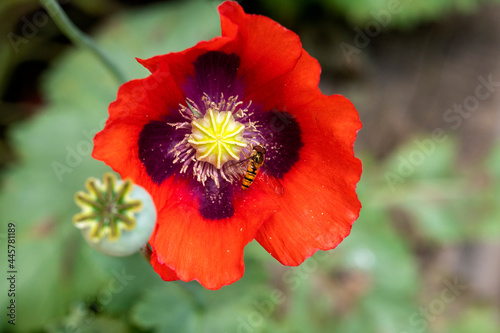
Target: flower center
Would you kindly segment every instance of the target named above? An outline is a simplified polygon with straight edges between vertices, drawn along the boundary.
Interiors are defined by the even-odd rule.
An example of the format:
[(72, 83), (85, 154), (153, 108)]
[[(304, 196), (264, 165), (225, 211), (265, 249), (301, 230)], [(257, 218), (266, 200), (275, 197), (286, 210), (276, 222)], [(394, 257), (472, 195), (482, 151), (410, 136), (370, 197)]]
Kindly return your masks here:
[(167, 123), (177, 130), (186, 132), (185, 137), (168, 152), (174, 155), (173, 163), (183, 164), (179, 173), (187, 173), (191, 171), (195, 179), (204, 185), (208, 178), (213, 180), (218, 188), (222, 180), (230, 182), (240, 178), (238, 174), (232, 170), (230, 161), (239, 161), (241, 156), (250, 155), (251, 146), (260, 144), (261, 136), (257, 124), (249, 119), (249, 112), (250, 102), (247, 107), (242, 107), (243, 102), (239, 101), (237, 96), (232, 96), (226, 99), (222, 94), (216, 103), (205, 93), (202, 98), (203, 106), (199, 106), (190, 99), (185, 100), (187, 106), (181, 105), (179, 111), (186, 121), (175, 123)]
[(248, 145), (247, 141), (243, 136), (245, 126), (234, 119), (231, 111), (220, 111), (209, 108), (203, 118), (193, 119), (192, 124), (192, 131), (188, 141), (196, 151), (196, 160), (208, 162), (219, 169), (227, 162), (233, 160), (239, 160), (239, 155), (242, 149)]

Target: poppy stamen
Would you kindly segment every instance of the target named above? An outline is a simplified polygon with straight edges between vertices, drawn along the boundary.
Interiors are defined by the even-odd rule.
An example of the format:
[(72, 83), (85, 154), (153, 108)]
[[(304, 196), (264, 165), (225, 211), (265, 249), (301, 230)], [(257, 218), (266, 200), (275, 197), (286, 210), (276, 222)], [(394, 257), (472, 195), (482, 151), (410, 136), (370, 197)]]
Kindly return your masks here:
[(251, 105), (251, 101), (246, 107), (242, 107), (243, 103), (236, 95), (225, 99), (222, 93), (219, 102), (215, 102), (205, 93), (202, 98), (203, 109), (190, 99), (186, 99), (186, 105), (180, 105), (179, 112), (186, 121), (177, 123), (168, 123), (177, 130), (186, 131), (185, 137), (168, 152), (174, 155), (173, 163), (182, 163), (180, 173), (186, 173), (192, 171), (193, 177), (204, 185), (208, 178), (213, 179), (218, 188), (222, 179), (231, 183), (239, 177), (233, 173), (227, 173), (227, 163), (232, 164), (242, 159), (246, 152), (249, 153), (249, 147), (260, 143), (262, 136), (255, 121), (248, 119), (251, 114), (248, 110)]

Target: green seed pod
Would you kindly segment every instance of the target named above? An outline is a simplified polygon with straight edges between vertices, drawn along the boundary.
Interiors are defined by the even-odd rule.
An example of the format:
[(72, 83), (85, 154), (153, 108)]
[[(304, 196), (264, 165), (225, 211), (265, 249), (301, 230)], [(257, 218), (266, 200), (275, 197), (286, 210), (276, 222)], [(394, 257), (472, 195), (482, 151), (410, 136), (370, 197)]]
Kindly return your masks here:
[(75, 194), (75, 202), (83, 210), (74, 216), (73, 221), (76, 227), (81, 229), (83, 236), (90, 245), (102, 253), (113, 256), (126, 256), (135, 253), (146, 245), (154, 228), (156, 221), (156, 210), (152, 199), (148, 192), (141, 187), (134, 184), (129, 180), (117, 180), (113, 174), (105, 173), (103, 181), (93, 178), (89, 178), (86, 183), (87, 193), (81, 191)]

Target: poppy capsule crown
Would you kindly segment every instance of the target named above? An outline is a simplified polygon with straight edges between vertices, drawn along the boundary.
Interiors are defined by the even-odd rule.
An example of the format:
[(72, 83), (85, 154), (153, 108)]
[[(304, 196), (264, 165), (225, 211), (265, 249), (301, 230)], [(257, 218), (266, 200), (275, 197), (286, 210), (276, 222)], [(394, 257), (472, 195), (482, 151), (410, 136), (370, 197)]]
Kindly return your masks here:
[[(152, 73), (148, 77), (128, 82), (121, 86), (117, 99), (109, 108), (109, 118), (103, 130), (95, 136), (93, 156), (109, 165), (123, 177), (130, 178), (151, 193), (158, 211), (158, 221), (149, 242), (152, 249), (151, 265), (164, 280), (196, 280), (209, 289), (217, 289), (238, 280), (244, 272), (243, 249), (254, 238), (273, 256), (285, 265), (298, 265), (318, 250), (328, 250), (337, 246), (348, 234), (359, 213), (360, 207), (355, 191), (361, 172), (361, 162), (354, 157), (353, 144), (361, 124), (356, 110), (348, 100), (339, 95), (325, 96), (318, 89), (320, 66), (302, 47), (298, 36), (266, 17), (246, 14), (237, 2), (227, 1), (219, 6), (222, 36), (201, 42), (185, 51), (156, 56), (139, 62)], [(229, 167), (245, 160), (254, 153), (266, 165), (256, 174), (251, 187), (244, 191), (241, 184), (246, 171)], [(266, 178), (279, 179), (283, 189), (279, 195), (266, 185)]]

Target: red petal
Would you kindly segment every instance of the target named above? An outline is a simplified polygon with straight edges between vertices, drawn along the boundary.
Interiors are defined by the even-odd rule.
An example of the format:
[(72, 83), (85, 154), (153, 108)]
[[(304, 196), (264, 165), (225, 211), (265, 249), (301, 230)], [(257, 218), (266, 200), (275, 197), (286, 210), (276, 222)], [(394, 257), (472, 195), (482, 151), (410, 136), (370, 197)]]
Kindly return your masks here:
[(243, 252), (244, 246), (254, 239), (256, 232), (264, 220), (272, 214), (276, 205), (274, 194), (256, 180), (257, 184), (253, 185), (244, 195), (241, 191), (236, 192), (234, 200), (235, 215), (229, 219), (219, 220), (205, 220), (201, 218), (198, 209), (198, 205), (190, 193), (187, 183), (176, 183), (177, 193), (169, 199), (169, 203), (159, 214), (157, 230), (151, 239), (152, 246), (155, 250), (159, 263), (174, 269), (178, 277), (184, 281), (198, 280), (205, 287), (209, 289), (218, 289), (239, 279), (244, 273)]
[(155, 253), (154, 249), (151, 258), (151, 264), (156, 273), (158, 273), (163, 280), (166, 281), (172, 281), (179, 280), (179, 278), (175, 272), (175, 271), (171, 269), (167, 266), (163, 264), (162, 264), (158, 261), (156, 251)]
[(322, 94), (318, 87), (321, 69), (317, 60), (312, 57), (303, 49), (301, 55), (295, 67), (288, 73), (271, 81), (252, 92), (247, 98), (256, 102), (265, 110), (271, 110), (276, 109), (282, 111), (290, 112), (300, 106), (307, 104)]
[(168, 195), (168, 187), (160, 187), (152, 182), (138, 156), (138, 139), (143, 126), (153, 120), (161, 120), (163, 116), (168, 115), (171, 109), (176, 109), (183, 98), (182, 94), (172, 80), (167, 67), (162, 66), (155, 73), (144, 79), (127, 82), (120, 87), (116, 101), (109, 105), (109, 117), (103, 130), (94, 137), (94, 148), (92, 156), (97, 159), (103, 161), (124, 178), (131, 178), (137, 184), (149, 191), (154, 199), (158, 209), (163, 206)]
[(202, 41), (193, 47), (180, 52), (175, 52), (157, 56), (147, 59), (137, 59), (140, 63), (153, 73), (162, 65), (167, 65), (170, 67), (170, 71), (177, 83), (182, 83), (186, 79), (186, 75), (194, 76), (194, 68), (193, 64), (199, 56), (209, 51), (223, 51), (229, 49), (227, 45), (231, 40), (226, 38), (216, 37), (209, 41)]
[(295, 66), (301, 55), (302, 48), (299, 37), (276, 22), (264, 16), (246, 14), (238, 3), (229, 0), (218, 6), (221, 18), (221, 25), (222, 37), (217, 37), (209, 41), (204, 41), (185, 51), (157, 56), (144, 60), (138, 61), (153, 73), (161, 63), (168, 64), (173, 77), (180, 87), (185, 82), (187, 75), (194, 76), (194, 70), (193, 63), (200, 55), (213, 50), (224, 52), (228, 54), (234, 53), (239, 56), (241, 62), (238, 71), (238, 76), (244, 80), (247, 88), (247, 93), (257, 90), (270, 81), (274, 80), (291, 71)]
[(298, 265), (318, 250), (328, 250), (334, 248), (349, 234), (352, 224), (358, 217), (361, 206), (355, 192), (356, 185), (361, 175), (361, 162), (354, 157), (352, 148), (357, 132), (361, 126), (357, 112), (349, 101), (341, 96), (322, 96), (305, 106), (289, 110), (300, 123), (304, 145), (300, 152), (300, 160), (284, 178), (282, 182), (285, 192), (280, 201), (281, 210), (275, 214), (260, 228), (256, 238), (263, 247), (284, 265)]
[(218, 7), (221, 17), (222, 37), (235, 38), (234, 51), (241, 59), (238, 75), (243, 78), (247, 86), (247, 95), (258, 89), (263, 85), (291, 71), (295, 66), (301, 54), (302, 46), (299, 38), (296, 34), (270, 19), (263, 16), (246, 14), (238, 3), (233, 1), (226, 1)]

